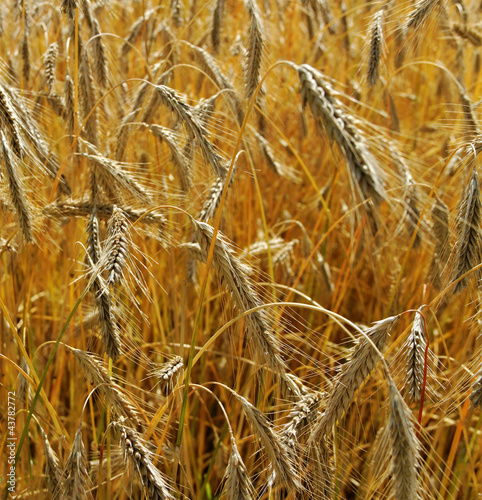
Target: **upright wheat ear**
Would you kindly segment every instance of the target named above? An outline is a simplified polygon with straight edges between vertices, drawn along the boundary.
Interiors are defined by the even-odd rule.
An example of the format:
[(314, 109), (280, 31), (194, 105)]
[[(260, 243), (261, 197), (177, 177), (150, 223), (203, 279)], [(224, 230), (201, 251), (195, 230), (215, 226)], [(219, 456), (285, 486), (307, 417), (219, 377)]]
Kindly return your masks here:
[(382, 54), (383, 42), (384, 41), (383, 26), (384, 10), (382, 9), (376, 13), (370, 26), (370, 35), (369, 56), (367, 77), (369, 85), (372, 87), (376, 84), (379, 76), (379, 67)]
[(408, 352), (407, 353), (407, 373), (405, 382), (411, 399), (416, 402), (420, 400), (421, 393), (424, 375), (425, 363), (425, 356), (426, 342), (423, 318), (420, 312), (417, 311), (415, 317), (411, 331), (407, 341)]
[(245, 73), (245, 78), (246, 98), (249, 99), (253, 96), (260, 79), (261, 62), (264, 42), (264, 30), (260, 12), (255, 0), (245, 0), (246, 8), (250, 16), (250, 20), (248, 36), (248, 47), (246, 52)]
[(390, 401), (390, 415), (388, 428), (391, 444), (391, 468), (393, 477), (394, 493), (395, 500), (414, 500), (418, 498), (419, 489), (418, 480), (418, 468), (420, 460), (419, 445), (415, 432), (412, 414), (400, 394), (393, 381), (389, 379)]
[[(457, 238), (454, 249), (452, 281), (455, 281), (481, 263), (482, 257), (482, 243), (480, 229), (481, 212), (480, 189), (478, 174), (476, 168), (474, 167), (469, 183), (461, 200), (457, 214), (457, 222), (456, 226)], [(470, 275), (461, 279), (454, 287), (453, 291), (455, 294), (460, 292), (466, 288), (471, 278)], [(480, 269), (473, 274), (478, 279), (481, 275)]]

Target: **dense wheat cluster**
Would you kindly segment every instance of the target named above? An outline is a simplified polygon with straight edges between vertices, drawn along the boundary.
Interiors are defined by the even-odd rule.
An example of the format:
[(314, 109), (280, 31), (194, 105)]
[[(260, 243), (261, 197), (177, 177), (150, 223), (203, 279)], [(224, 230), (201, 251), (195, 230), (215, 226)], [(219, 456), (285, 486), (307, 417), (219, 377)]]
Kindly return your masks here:
[(479, 342), (482, 266), (479, 102), (482, 35), (478, 1), (367, 2), (359, 0), (3, 0), (0, 4), (0, 319), (0, 486), (4, 498), (117, 499), (475, 499), (482, 491), (482, 350)]

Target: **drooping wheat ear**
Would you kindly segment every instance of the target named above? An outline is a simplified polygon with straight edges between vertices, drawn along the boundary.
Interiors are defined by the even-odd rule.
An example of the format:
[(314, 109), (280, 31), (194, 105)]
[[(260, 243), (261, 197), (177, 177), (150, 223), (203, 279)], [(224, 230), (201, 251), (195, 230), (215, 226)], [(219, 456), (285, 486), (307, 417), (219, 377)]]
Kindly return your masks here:
[(405, 23), (405, 30), (409, 30), (412, 29), (417, 30), (429, 17), (436, 7), (442, 7), (444, 0), (419, 0), (416, 4), (414, 8), (410, 13)]
[(315, 0), (315, 2), (320, 11), (325, 26), (328, 26), (328, 32), (332, 35), (336, 33), (336, 23), (334, 22), (334, 18), (332, 10), (330, 4), (328, 0)]
[(442, 285), (442, 276), (444, 273), (450, 253), (449, 242), (449, 211), (447, 206), (437, 197), (431, 213), (433, 223), (432, 226), (432, 230), (435, 240), (435, 249), (428, 275), (433, 282), (433, 284), (438, 290)]
[(203, 127), (198, 118), (195, 117), (190, 106), (181, 100), (180, 96), (172, 89), (164, 85), (156, 85), (156, 89), (161, 102), (169, 109), (184, 126), (192, 138), (196, 139), (201, 149), (202, 154), (207, 162), (212, 168), (215, 175), (220, 176), (225, 175), (226, 171), (225, 167), (222, 163), (221, 157), (216, 152), (213, 145), (207, 138), (205, 134), (206, 132)]
[(6, 87), (0, 84), (0, 124), (8, 139), (11, 148), (17, 157), (22, 157), (25, 148), (24, 146), (24, 142), (20, 133), (19, 117), (13, 105), (11, 97)]
[(299, 178), (296, 172), (292, 169), (278, 162), (272, 149), (268, 141), (259, 133), (255, 129), (254, 133), (263, 154), (265, 158), (270, 169), (278, 175), (286, 178), (294, 182), (298, 182)]
[[(222, 234), (218, 233), (215, 243), (213, 261), (215, 271), (229, 291), (237, 308), (241, 311), (247, 311), (261, 305), (261, 301), (251, 284), (248, 277), (248, 268), (237, 259), (227, 240)], [(286, 366), (281, 356), (280, 343), (270, 325), (264, 309), (249, 314), (245, 319), (246, 333), (249, 342), (252, 346), (259, 361), (265, 363), (280, 380), (282, 390), (286, 389), (293, 395), (299, 395), (299, 387), (286, 375)], [(213, 237), (213, 227), (203, 222), (192, 220), (195, 229), (194, 236), (199, 245), (205, 260)]]
[[(84, 49), (82, 54), (81, 63), (79, 69), (79, 95), (80, 113), (83, 120), (85, 120), (96, 104), (96, 98), (93, 78), (91, 74), (89, 59), (87, 50)], [(85, 125), (85, 134), (88, 141), (97, 146), (98, 140), (97, 110), (96, 112), (95, 108)]]
[(437, 197), (431, 213), (433, 222), (432, 229), (435, 239), (435, 253), (439, 258), (442, 265), (445, 265), (447, 250), (449, 231), (449, 210), (446, 204), (441, 199)]
[(171, 17), (173, 20), (176, 27), (180, 27), (183, 23), (184, 20), (182, 10), (182, 6), (180, 0), (171, 0)]
[(206, 222), (214, 216), (215, 212), (218, 207), (221, 200), (222, 193), (226, 183), (227, 185), (227, 189), (229, 189), (234, 181), (235, 170), (236, 168), (236, 164), (239, 158), (243, 151), (239, 151), (234, 161), (234, 166), (229, 180), (224, 177), (218, 177), (214, 182), (211, 187), (209, 195), (204, 204), (201, 212), (198, 218), (199, 221)]
[(70, 20), (74, 20), (75, 16), (75, 10), (77, 7), (77, 0), (62, 0), (61, 9), (62, 13), (66, 14), (67, 16)]
[(23, 38), (21, 46), (22, 62), (22, 74), (25, 84), (28, 84), (30, 77), (30, 68), (31, 70), (30, 61), (30, 51), (29, 44), (28, 31), (29, 30), (25, 29)]
[(184, 366), (183, 359), (181, 356), (175, 356), (174, 358), (161, 364), (157, 366), (151, 371), (150, 375), (158, 379), (156, 386), (159, 385), (162, 392), (166, 395), (170, 392), (172, 388), (175, 384), (175, 380), (180, 377), (182, 371)]
[(71, 451), (67, 458), (64, 470), (64, 481), (60, 498), (65, 499), (83, 500), (86, 498), (93, 498), (87, 488), (89, 481), (87, 456), (82, 437), (82, 423), (80, 423), (75, 436)]
[(183, 152), (179, 146), (178, 141), (173, 131), (165, 127), (158, 125), (151, 125), (150, 128), (153, 134), (168, 146), (171, 153), (171, 159), (176, 167), (178, 174), (180, 186), (183, 192), (187, 192), (193, 185), (191, 177), (191, 171), (189, 163), (187, 162)]
[(107, 231), (107, 240), (105, 244), (105, 271), (107, 276), (106, 281), (106, 286), (117, 285), (122, 281), (125, 267), (129, 254), (129, 249), (131, 245), (131, 238), (129, 225), (126, 217), (121, 208), (115, 206), (113, 210), (113, 214), (108, 224)]
[(476, 380), (472, 386), (472, 391), (469, 398), (473, 407), (478, 408), (476, 407), (482, 408), (482, 371), (480, 371), (477, 376)]
[(379, 74), (379, 67), (381, 59), (384, 42), (383, 22), (384, 18), (384, 9), (382, 9), (375, 13), (369, 29), (370, 33), (369, 56), (367, 77), (370, 87), (374, 86), (378, 80)]
[(312, 493), (312, 498), (319, 500), (332, 500), (334, 496), (335, 486), (334, 469), (328, 443), (324, 439), (315, 443), (313, 442), (308, 445), (308, 462), (309, 468), (308, 483), (306, 487), (308, 492)]
[(365, 331), (365, 335), (360, 336), (357, 343), (353, 348), (349, 360), (342, 367), (326, 404), (326, 408), (319, 418), (310, 438), (310, 441), (320, 441), (328, 434), (333, 426), (343, 415), (348, 408), (355, 393), (368, 376), (375, 369), (380, 357), (371, 344), (366, 338), (367, 336), (380, 352), (384, 351), (390, 332), (400, 316), (391, 316), (375, 323)]
[[(108, 220), (113, 214), (114, 205), (110, 204), (103, 204), (95, 205), (90, 201), (74, 201), (70, 203), (56, 203), (48, 205), (42, 211), (44, 215), (58, 218), (71, 217), (77, 217), (86, 218), (90, 216), (94, 207), (96, 208), (98, 217), (103, 220)], [(164, 216), (159, 212), (123, 206), (123, 211), (130, 223), (134, 223), (141, 219), (144, 224), (154, 225), (162, 228), (166, 221)]]
[(398, 171), (402, 184), (404, 187), (404, 203), (405, 207), (404, 219), (406, 222), (409, 230), (412, 235), (416, 231), (413, 247), (419, 247), (421, 242), (420, 231), (421, 233), (421, 227), (417, 228), (420, 218), (420, 213), (418, 207), (418, 194), (415, 182), (408, 166), (399, 151), (392, 145), (390, 145), (390, 154)]
[(46, 53), (44, 62), (45, 70), (46, 84), (50, 94), (53, 92), (53, 87), (54, 83), (57, 64), (58, 54), (58, 42), (53, 42), (55, 43), (50, 44)]
[(43, 441), (44, 442), (43, 451), (45, 459), (44, 472), (46, 479), (46, 483), (47, 489), (52, 497), (53, 498), (57, 497), (62, 489), (62, 485), (64, 480), (63, 471), (59, 458), (51, 446), (47, 435), (41, 427), (39, 426)]
[(254, 500), (256, 497), (255, 489), (250, 479), (248, 471), (239, 452), (234, 438), (231, 438), (231, 444), (232, 448), (227, 468), (226, 467), (225, 476), (226, 482), (225, 484), (222, 498), (226, 498), (228, 500)]
[(411, 331), (406, 343), (407, 353), (407, 359), (405, 385), (407, 387), (408, 393), (411, 399), (416, 402), (420, 400), (424, 376), (425, 362), (425, 352), (427, 344), (425, 334), (423, 318), (420, 312), (416, 311), (415, 317)]
[[(40, 130), (38, 123), (33, 119), (32, 114), (27, 108), (23, 100), (17, 95), (12, 92), (9, 88), (5, 87), (5, 91), (8, 95), (10, 99), (10, 103), (14, 112), (18, 119), (18, 129), (26, 139), (33, 150), (42, 170), (44, 170), (51, 178), (55, 179), (60, 168), (59, 160), (56, 154), (48, 149), (49, 147)], [(59, 189), (63, 194), (69, 195), (71, 191), (70, 187), (67, 182), (63, 173), (60, 178)]]
[(99, 36), (101, 32), (99, 23), (97, 19), (93, 18), (92, 21), (92, 33), (94, 37), (93, 42), (94, 73), (97, 83), (101, 88), (106, 88), (108, 80), (107, 69), (107, 57), (105, 48), (102, 37)]
[(318, 124), (323, 126), (331, 140), (335, 141), (343, 154), (349, 167), (351, 175), (363, 197), (367, 199), (372, 197), (375, 202), (381, 202), (385, 197), (382, 178), (379, 172), (380, 168), (374, 156), (369, 152), (361, 132), (350, 117), (342, 111), (340, 104), (334, 96), (330, 85), (323, 74), (308, 65), (304, 64), (297, 67), (301, 84), (301, 93), (304, 105), (308, 103), (315, 119)]
[(136, 201), (145, 205), (152, 205), (152, 200), (146, 188), (139, 184), (132, 175), (125, 171), (123, 164), (99, 154), (81, 154), (91, 161), (97, 168), (97, 179), (100, 185), (105, 190), (107, 194), (112, 194), (114, 201), (123, 200), (123, 195), (128, 195)]
[(220, 45), (221, 39), (221, 28), (224, 16), (225, 0), (217, 0), (215, 8), (213, 12), (213, 17), (211, 34), (211, 38), (213, 50), (214, 53), (218, 53)]
[(216, 84), (221, 89), (229, 90), (229, 93), (225, 94), (232, 110), (235, 115), (239, 125), (241, 125), (244, 119), (244, 112), (242, 108), (241, 99), (231, 83), (214, 59), (207, 51), (195, 45), (186, 42), (193, 51), (201, 67)]
[(476, 118), (473, 104), (471, 100), (468, 95), (467, 91), (462, 83), (458, 82), (459, 97), (461, 102), (465, 124), (464, 132), (465, 140), (468, 142), (474, 141), (479, 134), (479, 129), (478, 122)]
[(297, 401), (291, 410), (287, 421), (280, 434), (281, 438), (289, 450), (295, 450), (306, 427), (313, 422), (316, 417), (322, 396), (321, 393), (308, 392), (307, 394), (303, 395), (301, 399)]
[(166, 500), (175, 500), (167, 481), (158, 469), (154, 466), (152, 458), (153, 454), (143, 442), (139, 434), (134, 430), (128, 427), (121, 420), (113, 423), (114, 428), (116, 429), (119, 435), (122, 448), (124, 452), (124, 459), (130, 461), (133, 469), (138, 476), (142, 485), (145, 489), (146, 497), (150, 499)]
[(66, 111), (62, 97), (58, 93), (53, 92), (49, 94), (43, 94), (46, 100), (56, 115), (64, 119), (66, 115)]
[[(112, 299), (109, 290), (102, 281), (100, 276), (97, 275), (92, 285), (92, 290), (94, 294), (96, 306), (98, 311), (98, 318), (100, 325), (102, 334), (102, 338), (107, 354), (115, 361), (120, 355), (121, 350), (120, 343), (120, 339), (117, 324), (112, 305)], [(87, 247), (88, 255), (93, 267), (93, 273), (97, 272), (97, 264), (100, 259), (99, 225), (97, 215), (97, 210), (95, 206), (90, 215), (87, 227), (88, 238)]]
[(124, 43), (122, 45), (120, 51), (120, 59), (125, 61), (125, 58), (132, 48), (132, 45), (136, 43), (136, 42), (140, 36), (144, 23), (148, 21), (151, 13), (150, 11), (145, 13), (145, 16), (141, 16), (135, 20), (129, 31)]
[(30, 209), (27, 202), (22, 183), (18, 174), (15, 160), (11, 150), (3, 132), (4, 131), (0, 131), (1, 143), (1, 155), (3, 158), (3, 162), (5, 169), (5, 175), (7, 180), (9, 193), (11, 201), (17, 213), (18, 223), (23, 235), (25, 241), (28, 243), (34, 242), (32, 217)]
[(272, 468), (272, 476), (271, 480), (286, 488), (290, 491), (295, 491), (301, 488), (301, 484), (295, 470), (287, 448), (278, 434), (276, 433), (271, 424), (263, 413), (244, 398), (238, 394), (233, 392), (237, 399), (241, 404), (247, 419), (256, 436), (265, 450)]
[(418, 469), (420, 460), (419, 443), (415, 433), (412, 414), (400, 394), (393, 381), (390, 378), (389, 382), (390, 404), (390, 414), (388, 428), (391, 444), (391, 466), (392, 478), (394, 489), (394, 496), (396, 500), (413, 500), (419, 498)]
[(75, 93), (74, 84), (71, 78), (68, 69), (64, 81), (63, 95), (65, 110), (65, 118), (68, 132), (72, 136), (74, 135), (75, 113)]
[(469, 26), (465, 24), (453, 23), (452, 26), (452, 31), (460, 37), (469, 41), (473, 46), (478, 47), (482, 46), (482, 35), (477, 31)]
[(265, 36), (261, 14), (255, 0), (245, 0), (245, 5), (250, 17), (250, 22), (248, 32), (248, 38), (245, 63), (245, 95), (248, 100), (253, 96), (260, 80), (260, 74), (264, 43)]
[(123, 393), (118, 386), (109, 375), (107, 370), (101, 358), (98, 358), (95, 354), (77, 349), (69, 348), (79, 364), (86, 377), (91, 384), (96, 387), (114, 414), (119, 418), (123, 417), (129, 421), (132, 425), (141, 425), (142, 421), (136, 408)]
[[(477, 170), (474, 166), (472, 174), (461, 200), (456, 219), (456, 232), (457, 238), (453, 252), (453, 266), (452, 281), (456, 280), (479, 264), (482, 259), (482, 243), (480, 229), (481, 212), (480, 189)], [(472, 276), (467, 276), (458, 282), (453, 289), (454, 294), (458, 293), (466, 288)], [(480, 270), (475, 273), (476, 279), (481, 276)]]

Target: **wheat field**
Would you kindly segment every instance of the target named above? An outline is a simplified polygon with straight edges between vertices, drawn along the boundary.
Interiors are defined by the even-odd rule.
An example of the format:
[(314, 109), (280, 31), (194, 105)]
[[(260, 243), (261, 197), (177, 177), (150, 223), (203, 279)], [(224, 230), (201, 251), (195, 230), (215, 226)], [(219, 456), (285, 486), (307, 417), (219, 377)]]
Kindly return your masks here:
[(482, 138), (479, 119), (482, 32), (479, 2), (437, 0), (369, 2), (356, 0), (1, 0), (0, 5), (0, 344), (0, 487), (3, 498), (116, 499), (474, 499), (482, 497), (482, 351), (481, 347), (482, 211), (479, 176)]

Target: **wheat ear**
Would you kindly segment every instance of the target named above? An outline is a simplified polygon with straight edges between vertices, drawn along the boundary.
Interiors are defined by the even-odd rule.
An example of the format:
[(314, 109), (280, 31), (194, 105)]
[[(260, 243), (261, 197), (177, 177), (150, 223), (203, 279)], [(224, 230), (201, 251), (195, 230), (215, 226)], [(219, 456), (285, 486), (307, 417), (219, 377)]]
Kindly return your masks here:
[(223, 498), (230, 500), (254, 500), (256, 497), (255, 489), (250, 479), (249, 474), (236, 445), (235, 439), (232, 437), (231, 442), (232, 447), (228, 465), (225, 472), (226, 483), (224, 489), (224, 494)]
[(398, 320), (399, 316), (391, 316), (375, 323), (374, 325), (365, 331), (364, 335), (360, 336), (357, 343), (353, 348), (348, 362), (343, 365), (334, 385), (332, 392), (326, 404), (326, 408), (319, 418), (309, 441), (318, 441), (328, 434), (332, 427), (342, 416), (348, 408), (355, 393), (368, 376), (375, 368), (379, 360), (379, 354), (373, 347), (372, 342), (379, 351), (383, 352), (391, 330)]
[(250, 21), (248, 33), (248, 39), (245, 64), (245, 94), (248, 101), (253, 96), (260, 80), (260, 73), (264, 42), (265, 36), (261, 14), (255, 0), (245, 0), (245, 5), (250, 17)]
[[(215, 270), (232, 295), (235, 305), (242, 311), (247, 311), (260, 305), (261, 301), (249, 281), (247, 269), (235, 256), (233, 251), (225, 238), (219, 232), (214, 245), (214, 252), (213, 261)], [(260, 310), (252, 313), (246, 317), (245, 321), (248, 338), (254, 349), (256, 355), (259, 360), (266, 363), (279, 378), (283, 389), (287, 389), (291, 394), (298, 395), (300, 390), (293, 381), (287, 376), (286, 367), (281, 355), (279, 342), (270, 326), (264, 310)], [(195, 236), (204, 257), (206, 259), (213, 236), (213, 228), (207, 224), (199, 221), (192, 220), (195, 228)]]
[(375, 159), (370, 153), (363, 139), (363, 135), (347, 114), (343, 112), (340, 105), (334, 96), (329, 84), (321, 73), (308, 65), (305, 64), (297, 67), (301, 84), (301, 92), (304, 105), (308, 103), (317, 122), (325, 128), (330, 138), (336, 142), (343, 154), (350, 169), (351, 174), (359, 190), (365, 198), (372, 197), (375, 202), (381, 202), (385, 197), (382, 179), (379, 172), (380, 168)]
[(143, 442), (139, 434), (134, 430), (128, 427), (122, 421), (117, 421), (112, 424), (119, 434), (122, 448), (123, 448), (125, 461), (129, 459), (145, 490), (148, 499), (169, 500), (176, 500), (172, 494), (166, 480), (161, 473), (155, 466), (152, 461), (153, 453), (151, 453)]
[(378, 80), (379, 74), (379, 67), (381, 59), (384, 40), (383, 25), (384, 11), (383, 9), (375, 13), (369, 29), (370, 33), (369, 56), (367, 77), (370, 87), (374, 86)]
[(64, 470), (65, 479), (60, 497), (64, 500), (84, 500), (91, 497), (87, 487), (89, 481), (87, 456), (82, 437), (82, 423), (79, 424), (70, 453), (67, 458)]
[(287, 448), (280, 437), (274, 430), (264, 414), (244, 398), (238, 394), (233, 392), (237, 399), (241, 404), (248, 421), (267, 454), (273, 470), (273, 480), (278, 482), (290, 491), (295, 491), (301, 488), (301, 484), (295, 470)]
[(420, 460), (419, 445), (415, 432), (413, 421), (413, 417), (395, 385), (393, 380), (389, 379), (390, 407), (390, 414), (388, 428), (391, 444), (391, 466), (392, 478), (394, 489), (394, 496), (396, 500), (415, 500), (419, 497), (418, 472), (418, 468)]
[[(461, 200), (457, 215), (457, 223), (456, 228), (457, 238), (454, 250), (454, 268), (451, 280), (455, 281), (479, 264), (482, 259), (482, 243), (480, 231), (481, 210), (480, 191), (477, 169), (474, 167), (469, 183)], [(454, 287), (453, 292), (458, 293), (465, 289), (470, 279), (470, 275), (459, 281)], [(481, 273), (478, 271), (475, 276), (479, 277)]]
[(58, 42), (53, 42), (55, 43), (50, 44), (46, 53), (45, 58), (44, 64), (45, 66), (46, 84), (50, 94), (53, 92), (53, 87), (55, 79), (55, 74), (57, 65), (58, 53)]
[(13, 154), (8, 144), (3, 131), (0, 132), (1, 140), (1, 152), (5, 169), (5, 174), (7, 179), (11, 201), (17, 213), (18, 222), (24, 238), (27, 243), (30, 243), (34, 241), (32, 219), (31, 212), (27, 203), (23, 187), (18, 174)]
[(407, 348), (408, 346), (407, 359), (406, 374), (405, 384), (411, 399), (416, 402), (420, 400), (424, 376), (425, 364), (425, 358), (426, 342), (423, 318), (420, 312), (417, 310), (410, 334), (407, 340)]
[(113, 381), (103, 363), (103, 361), (92, 353), (84, 351), (78, 349), (70, 348), (71, 351), (90, 383), (95, 386), (111, 409), (118, 418), (123, 417), (129, 420), (133, 424), (138, 425), (142, 424), (138, 411), (135, 407), (125, 396), (117, 384)]

